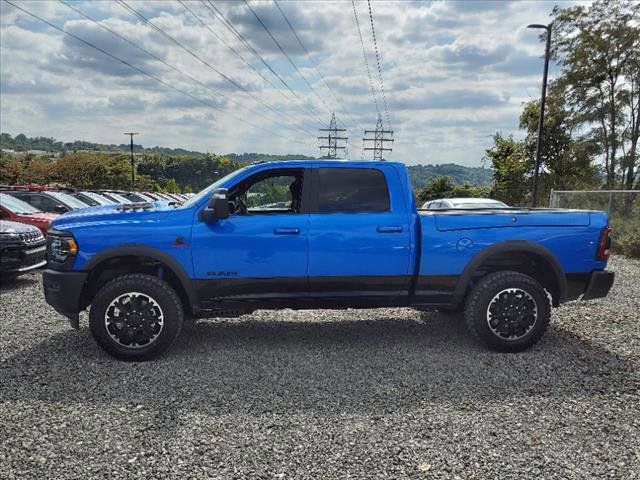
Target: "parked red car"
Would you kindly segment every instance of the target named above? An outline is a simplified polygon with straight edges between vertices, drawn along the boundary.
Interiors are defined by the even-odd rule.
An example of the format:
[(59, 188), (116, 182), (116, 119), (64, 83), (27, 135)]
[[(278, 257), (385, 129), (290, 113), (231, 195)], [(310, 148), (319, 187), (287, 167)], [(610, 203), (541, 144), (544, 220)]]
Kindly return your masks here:
[(0, 193), (0, 219), (18, 222), (33, 225), (37, 227), (46, 235), (47, 230), (51, 221), (57, 217), (57, 214), (47, 213), (42, 212), (25, 202), (21, 200), (4, 193)]

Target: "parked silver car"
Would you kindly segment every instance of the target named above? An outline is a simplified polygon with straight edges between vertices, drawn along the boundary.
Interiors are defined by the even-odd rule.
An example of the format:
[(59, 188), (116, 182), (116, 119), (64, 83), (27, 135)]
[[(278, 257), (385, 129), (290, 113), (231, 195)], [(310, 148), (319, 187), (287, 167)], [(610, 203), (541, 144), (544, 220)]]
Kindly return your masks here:
[(450, 198), (448, 199), (439, 199), (428, 201), (422, 205), (422, 209), (430, 210), (453, 209), (472, 209), (493, 208), (498, 209), (509, 208), (509, 206), (502, 202), (497, 200), (486, 198)]

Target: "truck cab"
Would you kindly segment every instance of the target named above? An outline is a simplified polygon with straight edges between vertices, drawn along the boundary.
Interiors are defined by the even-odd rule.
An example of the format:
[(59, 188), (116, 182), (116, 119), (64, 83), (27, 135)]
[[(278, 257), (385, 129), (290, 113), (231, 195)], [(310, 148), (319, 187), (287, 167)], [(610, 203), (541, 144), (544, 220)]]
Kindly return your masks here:
[[(406, 168), (397, 162), (303, 161), (256, 163), (226, 176), (182, 204), (142, 203), (96, 207), (66, 214), (54, 222), (48, 236), (48, 269), (43, 276), (46, 300), (77, 327), (79, 312), (90, 306), (90, 330), (100, 345), (118, 358), (142, 360), (154, 357), (168, 348), (178, 335), (185, 317), (234, 316), (265, 308), (370, 308), (392, 306), (461, 310), (474, 333), (490, 347), (511, 351), (523, 350), (539, 339), (549, 322), (550, 308), (572, 298), (606, 296), (614, 275), (605, 271), (608, 243), (607, 217), (601, 212), (514, 209), (418, 212)], [(484, 298), (499, 287), (492, 298)]]

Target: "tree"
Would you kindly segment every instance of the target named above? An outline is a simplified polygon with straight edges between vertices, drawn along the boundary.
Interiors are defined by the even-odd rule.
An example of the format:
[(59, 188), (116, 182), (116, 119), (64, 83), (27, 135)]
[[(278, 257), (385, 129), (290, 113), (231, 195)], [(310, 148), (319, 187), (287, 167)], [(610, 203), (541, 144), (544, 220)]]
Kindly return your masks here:
[[(640, 137), (640, 59), (636, 54), (627, 64), (623, 70), (625, 75), (628, 80), (628, 87), (620, 96), (624, 104), (628, 111), (628, 123), (623, 133), (623, 149), (625, 149), (624, 155), (622, 161), (622, 174), (625, 189), (633, 189), (635, 181), (635, 189), (640, 188), (640, 149), (638, 145)], [(624, 148), (628, 145), (627, 149)]]
[(427, 201), (440, 198), (445, 198), (455, 188), (455, 184), (452, 178), (447, 176), (434, 177), (422, 190), (417, 193), (417, 198), (422, 201)]
[[(570, 112), (566, 109), (564, 104), (565, 92), (560, 84), (553, 84), (549, 90), (545, 112), (545, 118), (543, 128), (543, 141), (541, 147), (541, 178), (545, 181), (540, 187), (540, 198), (545, 198), (550, 189), (571, 189), (593, 187), (598, 185), (597, 170), (593, 163), (593, 159), (598, 152), (598, 146), (593, 140), (574, 135), (575, 126)], [(528, 132), (523, 146), (532, 165), (535, 160), (535, 153), (540, 105), (539, 101), (533, 101), (526, 104), (520, 118), (520, 128)], [(526, 173), (533, 175), (533, 171)]]
[(164, 185), (164, 191), (168, 192), (169, 193), (180, 193), (180, 189), (175, 179), (171, 178), (171, 179), (167, 180)]
[(2, 154), (0, 157), (0, 183), (7, 184), (18, 184), (22, 179), (24, 168), (21, 162), (17, 159), (8, 155)]
[(103, 156), (97, 154), (79, 153), (72, 153), (63, 157), (56, 162), (54, 169), (54, 176), (60, 182), (70, 187), (86, 189), (101, 188), (112, 188), (109, 176), (109, 169)]
[[(128, 156), (124, 154), (114, 156), (97, 153), (73, 153), (64, 156), (53, 165), (53, 179), (69, 187), (88, 189), (108, 188), (117, 189), (129, 189), (131, 185), (131, 169)], [(150, 177), (138, 173), (136, 177), (136, 188), (143, 190), (151, 188), (152, 183)]]
[[(632, 184), (638, 168), (637, 150), (638, 128), (638, 70), (640, 51), (640, 3), (621, 0), (597, 0), (591, 6), (555, 7), (553, 11), (554, 23), (553, 53), (563, 68), (559, 80), (566, 92), (566, 102), (572, 112), (573, 121), (584, 128), (588, 134), (599, 146), (603, 160), (607, 187), (614, 188), (623, 174), (626, 186)], [(620, 157), (620, 151), (627, 152)]]
[(515, 141), (511, 135), (505, 138), (499, 131), (493, 137), (494, 145), (485, 151), (485, 159), (490, 161), (494, 170), (493, 179), (493, 186), (490, 193), (491, 197), (512, 205), (522, 205), (530, 199), (531, 174), (533, 167), (533, 159), (527, 155), (524, 142)]
[(26, 160), (28, 163), (21, 176), (21, 182), (29, 184), (46, 185), (50, 183), (54, 180), (54, 164), (51, 160), (41, 157), (34, 157)]
[(489, 196), (489, 187), (477, 186), (466, 183), (460, 185), (456, 184), (452, 178), (447, 176), (441, 176), (433, 179), (422, 189), (417, 194), (417, 199), (423, 202), (440, 198), (453, 198), (476, 197), (485, 197)]

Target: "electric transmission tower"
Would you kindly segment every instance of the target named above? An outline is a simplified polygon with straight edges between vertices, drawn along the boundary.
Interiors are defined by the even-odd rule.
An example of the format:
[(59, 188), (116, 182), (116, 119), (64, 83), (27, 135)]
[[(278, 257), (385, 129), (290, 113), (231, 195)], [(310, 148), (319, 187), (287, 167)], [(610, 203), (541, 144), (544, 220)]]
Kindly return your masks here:
[[(386, 142), (394, 142), (393, 138), (385, 137), (388, 136), (393, 137), (393, 130), (384, 130), (383, 127), (382, 118), (379, 114), (377, 121), (375, 130), (364, 130), (363, 147), (363, 151), (373, 151), (373, 160), (384, 160), (384, 152), (393, 150), (389, 147), (385, 147)], [(367, 147), (367, 142), (373, 142), (373, 147)], [(374, 138), (367, 138), (367, 134), (374, 134)]]
[[(329, 128), (322, 128), (318, 130), (321, 132), (327, 132), (327, 136), (318, 136), (318, 140), (323, 143), (319, 146), (322, 154), (324, 149), (328, 152), (321, 158), (332, 159), (337, 159), (337, 150), (346, 150), (346, 146), (337, 145), (339, 141), (347, 141), (349, 137), (343, 136), (338, 136), (340, 132), (346, 132), (346, 129), (342, 128), (337, 128), (335, 113), (332, 114)], [(326, 144), (323, 142), (326, 141)]]

